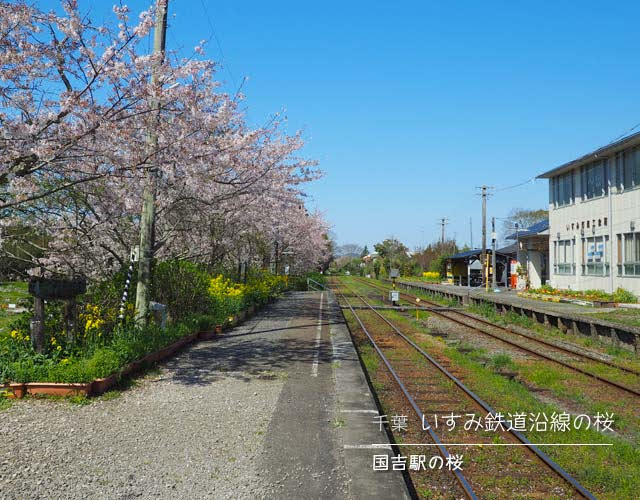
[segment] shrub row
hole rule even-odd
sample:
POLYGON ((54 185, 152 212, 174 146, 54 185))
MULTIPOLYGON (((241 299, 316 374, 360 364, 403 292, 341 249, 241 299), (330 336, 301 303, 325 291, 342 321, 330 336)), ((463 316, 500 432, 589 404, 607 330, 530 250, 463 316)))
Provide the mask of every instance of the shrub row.
POLYGON ((10 327, 9 335, 0 335, 0 382, 87 382, 110 375, 132 361, 158 350, 195 331, 209 330, 234 318, 239 312, 251 306, 260 306, 287 289, 287 279, 264 272, 253 273, 243 284, 235 283, 221 275, 212 276, 196 265, 182 260, 158 264, 154 277, 154 299, 167 305, 170 321, 164 330, 152 322, 146 327, 136 326, 133 320, 134 312, 132 302, 127 303, 124 320, 119 320, 119 295, 124 284, 124 274, 116 275, 112 280, 94 285, 86 295, 80 316, 79 334, 69 335, 65 332, 61 303, 48 302, 45 324, 47 343, 47 354, 39 354, 34 351, 29 336, 29 313, 25 314, 10 327))

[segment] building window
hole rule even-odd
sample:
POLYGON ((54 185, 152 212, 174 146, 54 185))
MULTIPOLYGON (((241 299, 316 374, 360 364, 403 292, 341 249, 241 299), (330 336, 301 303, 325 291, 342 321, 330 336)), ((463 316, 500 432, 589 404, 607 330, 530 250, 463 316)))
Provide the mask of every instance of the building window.
POLYGON ((623 235, 618 234, 618 276, 640 276, 640 233, 627 233, 623 235))
POLYGON ((581 178, 582 195, 583 199, 590 199, 602 196, 608 193, 607 170, 607 162, 604 160, 582 167, 581 178))
POLYGON ((554 274, 561 275, 569 275, 574 274, 574 240, 560 240, 555 242, 554 243, 555 250, 554 269, 554 274))
POLYGON ((633 148, 617 155, 616 160, 616 184, 619 189, 631 189, 640 186, 640 148, 633 148))
POLYGON ((552 190, 553 202, 556 207, 564 206, 573 203, 574 199, 573 184, 573 171, 572 171, 565 174, 552 178, 552 190))
POLYGON ((609 276, 609 252, 607 251, 608 237, 604 236, 595 236, 582 239, 582 274, 593 276, 609 276))

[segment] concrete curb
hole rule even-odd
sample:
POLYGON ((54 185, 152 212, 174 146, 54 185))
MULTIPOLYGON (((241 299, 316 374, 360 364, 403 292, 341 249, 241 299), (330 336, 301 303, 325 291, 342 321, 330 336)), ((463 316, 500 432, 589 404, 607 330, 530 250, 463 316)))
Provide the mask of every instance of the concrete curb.
POLYGON ((390 456, 394 454, 385 431, 380 431, 373 419, 379 412, 362 368, 341 310, 333 294, 329 292, 327 303, 328 316, 331 320, 330 331, 334 372, 337 417, 345 423, 339 430, 342 441, 345 465, 349 479, 349 490, 351 498, 411 499, 401 471, 377 472, 372 469, 373 455, 386 454, 390 456), (386 448, 376 448, 369 446, 374 443, 387 444, 386 448))

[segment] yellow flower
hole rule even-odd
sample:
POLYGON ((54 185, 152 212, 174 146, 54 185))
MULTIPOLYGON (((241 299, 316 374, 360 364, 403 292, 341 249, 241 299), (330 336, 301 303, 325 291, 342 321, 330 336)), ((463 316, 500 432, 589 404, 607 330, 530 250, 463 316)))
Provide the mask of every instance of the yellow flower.
POLYGON ((10 334, 12 338, 16 338, 16 336, 18 332, 16 330, 12 330, 10 334))
POLYGON ((56 348, 57 351, 61 351, 61 349, 62 349, 60 345, 59 344, 56 348))
POLYGON ((69 359, 67 358, 65 358, 61 360, 60 364, 64 365, 69 363, 69 359))
POLYGON ((29 340, 30 342, 30 336, 28 335, 26 336, 25 336, 24 340, 28 342, 29 340))
POLYGON ((51 345, 56 345, 57 341, 56 341, 55 337, 51 337, 51 340, 50 338, 51 345))

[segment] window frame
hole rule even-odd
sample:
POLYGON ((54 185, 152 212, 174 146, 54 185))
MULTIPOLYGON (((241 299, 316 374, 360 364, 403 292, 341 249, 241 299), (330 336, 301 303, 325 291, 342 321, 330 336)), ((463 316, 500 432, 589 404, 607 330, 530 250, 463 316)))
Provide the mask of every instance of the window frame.
POLYGON ((610 249, 608 252, 609 236, 607 235, 595 235, 591 236, 586 236, 582 238, 582 276, 596 276, 605 277, 610 275, 610 249), (595 261, 595 259, 590 262, 588 254, 588 246, 590 243, 594 243, 594 247, 597 251, 597 243, 603 243, 603 254, 600 261, 595 261))

